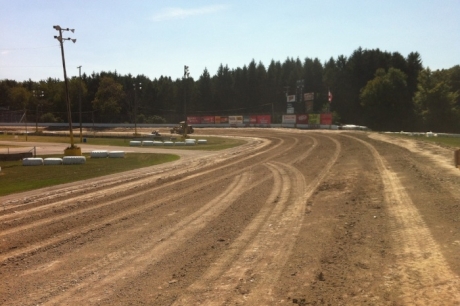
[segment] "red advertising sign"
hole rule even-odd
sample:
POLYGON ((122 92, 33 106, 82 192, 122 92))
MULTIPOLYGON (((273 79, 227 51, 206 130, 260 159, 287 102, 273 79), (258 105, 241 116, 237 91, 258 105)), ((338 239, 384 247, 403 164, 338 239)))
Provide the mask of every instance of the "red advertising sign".
POLYGON ((229 123, 229 118, 226 116, 220 116, 220 122, 221 124, 225 124, 229 123))
POLYGON ((257 124, 271 124, 271 116, 269 115, 259 115, 257 116, 251 116, 251 118, 252 120, 252 117, 256 117, 256 120, 257 124))
POLYGON ((258 122, 258 116, 252 115, 250 117, 250 124, 257 124, 258 122))
POLYGON ((201 122, 201 117, 199 116, 188 116, 187 119, 187 123, 190 124, 200 124, 201 122))
POLYGON ((321 113, 320 120, 322 125, 331 125, 332 123, 332 114, 330 113, 323 113, 322 115, 321 113))
POLYGON ((213 116, 202 116, 201 119, 201 123, 206 124, 214 124, 215 122, 215 117, 213 116))
POLYGON ((297 114, 297 118, 296 123, 299 124, 307 124, 308 122, 308 115, 306 114, 299 114, 298 116, 297 114))

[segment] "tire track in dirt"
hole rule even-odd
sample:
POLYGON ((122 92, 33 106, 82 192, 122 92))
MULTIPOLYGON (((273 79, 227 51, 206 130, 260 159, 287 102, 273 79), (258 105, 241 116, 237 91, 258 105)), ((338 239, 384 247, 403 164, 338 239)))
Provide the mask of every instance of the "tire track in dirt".
MULTIPOLYGON (((305 214, 307 201, 327 175, 330 169, 336 162, 341 150, 340 142, 328 137, 336 146, 335 151, 327 163, 311 182, 307 185, 304 175, 292 165, 273 162, 267 164, 275 179, 274 189, 281 189, 275 208, 271 207, 273 198, 278 193, 274 191, 268 198, 265 207, 230 248, 231 252, 227 253, 214 263, 201 279, 193 284, 187 289, 187 293, 178 298, 175 305, 196 305, 200 304, 211 305, 237 304, 241 303, 251 305, 270 304, 274 302, 274 292, 277 281, 294 245, 302 224, 305 214)), ((313 150, 309 150, 291 161, 293 163, 305 159, 313 150)), ((315 138, 313 144, 317 143, 315 138)))
MULTIPOLYGON (((135 254, 153 254, 148 258, 139 259, 137 258, 126 258, 124 250, 121 250, 119 255, 110 254, 106 256, 102 264, 80 269, 82 273, 86 272, 106 270, 106 274, 88 275, 84 275, 72 274, 67 282, 61 280, 60 283, 66 283, 66 292, 65 296, 57 298, 57 302, 53 299, 50 304, 56 303, 59 304, 59 301, 66 301, 73 298, 73 296, 77 296, 83 300, 90 301, 95 300, 90 296, 86 296, 80 297, 88 286, 91 286, 91 292, 95 290, 101 292, 105 290, 100 287, 109 287, 118 280, 131 277, 135 277, 136 273, 140 273, 142 269, 153 261, 158 261, 168 253, 174 251, 181 243, 176 236, 185 235, 191 237, 226 208, 231 205, 232 201, 226 199, 236 199, 238 195, 247 192, 256 186, 264 183, 268 178, 254 182, 249 182, 249 178, 250 172, 245 171, 245 180, 237 187, 231 186, 228 190, 232 190, 231 194, 226 194, 204 205, 213 211, 209 213, 202 208, 192 215, 194 219, 188 223, 185 221, 181 221, 172 228, 174 238, 169 233, 165 233, 158 243, 167 245, 164 247, 160 246, 147 249, 143 246, 135 250, 135 254), (72 280, 79 279, 85 283, 85 277, 94 278, 92 285, 80 285, 76 288, 72 286, 72 280), (167 251, 162 250, 168 247, 167 251), (180 231, 175 229, 180 227, 180 231), (136 265, 134 269, 132 265, 136 265)), ((182 238, 182 243, 188 240, 186 238, 182 238)), ((188 220, 192 217, 188 217, 182 220, 188 220)), ((79 284, 83 282, 79 281, 79 284)))
POLYGON ((404 304, 423 305, 455 305, 460 303, 460 281, 458 275, 452 272, 442 254, 439 246, 433 238, 423 219, 395 173, 390 170, 385 160, 378 152, 372 144, 352 136, 344 135, 362 143, 371 151, 382 178, 385 188, 385 197, 390 218, 389 222, 393 230, 397 262, 391 266, 386 277, 388 287, 401 292, 401 300, 404 304))
MULTIPOLYGON (((28 217, 33 213, 55 210, 57 207, 65 205, 72 205, 76 202, 95 201, 102 199, 108 194, 115 194, 123 192, 128 194, 125 200, 129 197, 134 197, 142 195, 151 191, 151 189, 145 189, 152 184, 157 183, 158 179, 166 180, 167 179, 173 179, 186 173, 188 177, 176 179, 166 186, 185 181, 191 181, 201 176, 217 171, 237 165, 245 161, 256 157, 267 152, 262 150, 269 142, 265 142, 263 146, 256 148, 259 151, 248 156, 238 158, 234 156, 229 159, 220 159, 226 163, 218 167, 214 167, 209 170, 199 169, 201 172, 195 173, 193 172, 199 168, 193 167, 184 167, 179 171, 174 171, 168 175, 164 170, 154 171, 154 170, 144 173, 146 177, 137 178, 136 181, 112 182, 111 186, 103 186, 106 188, 99 190, 86 192, 83 194, 73 195, 73 197, 61 200, 57 200, 52 204, 31 208, 26 211, 14 211, 15 206, 8 208, 11 213, 0 217, 0 222, 6 222, 13 219, 17 222, 23 217, 28 217), (136 189, 136 193, 132 195, 131 191, 136 189), (138 190, 143 188, 146 190, 138 190)), ((279 138, 273 138, 280 142, 271 147, 269 151, 275 150, 284 144, 284 140, 279 138)), ((291 149, 295 143, 283 149, 280 154, 291 149)), ((72 192, 67 191, 66 195, 70 197, 72 192)), ((22 207, 27 204, 21 204, 22 207)), ((27 220, 28 224, 31 221, 27 220)))
MULTIPOLYGON (((33 282, 29 281, 28 290, 32 295, 37 294, 36 300, 40 302, 46 302, 49 297, 55 296, 57 303, 77 300, 97 303, 98 295, 110 294, 111 287, 126 279, 136 278, 140 271, 135 267, 133 270, 133 265, 146 265, 158 259, 152 254, 161 250, 160 246, 157 248, 153 247, 153 243, 162 244, 167 244, 171 247, 170 252, 176 249, 180 243, 173 237, 159 241, 147 241, 147 245, 151 246, 151 250, 143 246, 135 245, 123 249, 119 252, 105 253, 103 258, 92 265, 81 267, 75 266, 75 272, 68 276, 59 278, 45 286, 41 286, 41 289, 29 290, 34 287, 33 282), (135 254, 141 257, 145 254, 145 261, 136 257, 135 254), (127 253, 134 256, 125 259, 127 253), (85 293, 90 291, 96 293, 85 293), (62 299, 61 294, 65 295, 62 299), (74 292, 68 294, 65 292, 74 292)), ((282 158, 284 153, 293 149, 298 143, 298 138, 288 136, 283 139, 277 144, 268 148, 265 155, 258 154, 258 153, 250 155, 243 159, 236 158, 229 168, 226 168, 228 164, 207 170, 212 179, 206 177, 196 173, 192 173, 186 178, 182 179, 180 178, 171 184, 172 187, 179 182, 184 182, 194 177, 200 180, 204 184, 216 182, 216 175, 210 175, 218 169, 223 170, 230 170, 229 175, 226 174, 227 179, 232 175, 242 175, 243 172, 250 172, 252 167, 260 165, 274 158, 282 158), (294 139, 285 147, 279 147, 289 138, 294 139), (239 165, 242 159, 244 162, 244 166, 239 165)), ((57 261, 49 261, 42 265, 45 268, 36 272, 49 279, 53 279, 53 272, 46 269, 57 270, 61 267, 70 269, 64 265, 68 263, 68 258, 62 258, 56 257, 57 261)), ((249 191, 249 189, 259 184, 263 184, 267 180, 273 178, 268 177, 256 183, 246 184, 244 189, 239 190, 240 193, 249 191)), ((90 226, 97 223, 99 227, 105 225, 107 219, 95 222, 97 219, 94 218, 84 223, 90 226)), ((69 239, 76 238, 79 234, 71 228, 70 232, 66 232, 68 238, 61 241, 64 243, 69 239)), ((146 207, 150 207, 153 205, 143 206, 140 199, 135 201, 142 206, 134 212, 140 214, 146 207)), ((189 189, 180 190, 180 194, 183 196, 191 192, 189 189)), ((189 227, 194 227, 193 222, 183 228, 184 232, 188 233, 189 227)), ((199 218, 200 222, 206 222, 217 217, 210 215, 207 220, 199 218)), ((52 245, 48 246, 56 249, 57 253, 61 250, 60 245, 52 245)), ((110 220, 116 220, 117 216, 122 219, 123 214, 118 214, 110 220)), ((299 160, 298 155, 291 154, 295 160, 299 160)), ((25 270, 24 276, 31 272, 35 273, 31 270, 25 270)), ((303 156, 309 155, 303 151, 298 152, 303 156)), ((127 198, 125 201, 129 202, 131 198, 127 198)), ((68 256, 72 254, 66 254, 64 249, 64 255, 68 256)), ((96 228, 94 227, 87 230, 90 231, 96 228)), ((147 196, 151 194, 147 193, 142 196, 147 196)), ((277 138, 270 136, 271 140, 277 138)), ((171 226, 176 227, 176 222, 171 226)), ((103 204, 108 201, 102 201, 102 206, 103 204)), ((123 188, 123 184, 118 187, 123 188)), ((78 196, 71 200, 76 200, 78 196)), ((117 202, 116 206, 121 205, 117 202)), ((273 162, 272 166, 277 164, 273 162)))
MULTIPOLYGON (((112 283, 139 274, 148 265, 153 261, 159 260, 171 252, 179 245, 195 234, 206 225, 209 220, 213 218, 227 208, 232 203, 232 199, 249 187, 253 187, 248 182, 250 175, 249 171, 237 176, 229 186, 217 197, 212 201, 207 203, 194 213, 161 233, 161 238, 139 246, 136 250, 132 250, 128 256, 126 250, 122 249, 116 252, 107 255, 102 259, 95 262, 89 266, 81 267, 78 271, 74 271, 67 281, 70 285, 72 279, 80 279, 78 285, 70 287, 64 292, 53 292, 54 297, 44 303, 43 305, 61 305, 70 301, 76 298, 94 302, 99 297, 95 296, 91 296, 91 292, 98 288, 107 287, 112 283), (99 271, 94 275, 92 271, 99 271)), ((51 292, 57 287, 56 284, 50 284, 48 289, 42 291, 51 292)), ((40 300, 41 289, 34 298, 34 300, 40 300)), ((61 286, 64 281, 60 280, 61 286)), ((96 290, 98 293, 103 290, 96 290)))
MULTIPOLYGON (((11 251, 4 253, 0 249, 0 262, 13 258, 26 255, 31 254, 69 240, 77 236, 81 236, 94 230, 132 215, 141 213, 143 211, 162 202, 169 201, 179 197, 185 193, 207 186, 210 182, 206 181, 198 185, 194 184, 186 189, 157 201, 149 202, 143 205, 137 206, 132 208, 128 206, 122 213, 117 213, 114 215, 109 212, 97 222, 88 225, 82 224, 75 228, 73 234, 69 235, 67 227, 62 235, 53 235, 53 237, 43 240, 36 244, 30 244, 25 248, 15 248, 11 251)), ((131 199, 160 192, 161 189, 183 182, 194 182, 197 177, 202 177, 220 170, 237 165, 241 162, 255 158, 263 153, 267 154, 266 150, 265 152, 259 152, 233 162, 208 170, 197 173, 191 174, 184 178, 167 183, 155 188, 140 190, 135 193, 131 193, 126 196, 120 197, 112 201, 102 201, 98 204, 89 206, 85 208, 58 216, 51 215, 50 217, 39 219, 35 222, 28 221, 26 224, 2 231, 0 238, 28 230, 33 230, 38 227, 53 224, 62 224, 65 219, 74 217, 88 212, 119 205, 121 203, 129 203, 131 199)), ((5 222, 13 219, 17 222, 22 217, 29 217, 33 213, 42 213, 46 210, 52 212, 62 206, 70 205, 75 207, 75 202, 79 203, 92 199, 97 200, 103 198, 106 194, 117 193, 119 186, 96 192, 97 196, 93 194, 79 196, 54 203, 55 204, 43 206, 20 212, 16 214, 0 217, 0 221, 5 222)), ((288 151, 298 142, 294 141, 293 144, 283 148, 278 154, 288 151)), ((280 142, 269 150, 276 150, 285 142, 279 138, 280 142)), ((234 175, 244 169, 237 169, 226 173, 229 176, 234 175)), ((159 178, 155 177, 145 179, 151 181, 155 181, 159 178)), ((259 160, 259 163, 267 159, 267 157, 259 160)), ((211 180, 216 181, 213 176, 211 180)), ((218 180, 223 180, 221 176, 218 180)))
MULTIPOLYGON (((207 151, 204 157, 198 156, 186 156, 177 161, 129 171, 125 172, 123 176, 117 174, 100 177, 81 182, 68 183, 62 185, 44 188, 37 191, 31 191, 18 194, 14 194, 0 197, 2 208, 0 214, 7 212, 16 210, 16 212, 23 209, 28 206, 33 206, 40 202, 47 201, 57 201, 60 199, 71 196, 84 196, 89 191, 97 193, 101 189, 107 190, 112 187, 116 188, 121 184, 134 184, 134 189, 137 183, 141 185, 143 181, 149 182, 150 176, 155 175, 168 174, 169 178, 185 173, 203 169, 203 167, 209 167, 223 161, 229 162, 251 151, 260 151, 256 154, 262 154, 264 149, 271 144, 271 140, 252 137, 241 137, 240 138, 247 139, 248 143, 234 148, 228 149, 221 153, 217 153, 210 157, 207 151)), ((121 147, 110 147, 122 150, 127 148, 121 147)), ((159 153, 169 153, 166 150, 159 153)))

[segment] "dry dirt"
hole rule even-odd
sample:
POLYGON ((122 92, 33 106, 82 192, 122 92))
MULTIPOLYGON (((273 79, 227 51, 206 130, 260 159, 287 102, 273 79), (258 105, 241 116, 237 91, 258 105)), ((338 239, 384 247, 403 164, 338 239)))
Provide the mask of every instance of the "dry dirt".
POLYGON ((197 134, 247 137, 248 145, 220 152, 195 152, 184 156, 180 162, 148 168, 119 175, 0 198, 0 305, 460 305, 460 170, 453 167, 453 151, 413 140, 393 139, 383 134, 339 131, 303 131, 283 129, 197 129, 197 134))

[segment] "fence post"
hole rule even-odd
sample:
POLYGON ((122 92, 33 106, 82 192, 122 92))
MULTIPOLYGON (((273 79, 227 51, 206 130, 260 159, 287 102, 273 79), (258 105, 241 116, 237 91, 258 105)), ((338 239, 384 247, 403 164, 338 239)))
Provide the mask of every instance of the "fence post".
POLYGON ((458 150, 455 150, 454 155, 454 163, 456 168, 458 168, 460 163, 460 149, 456 149, 458 150))

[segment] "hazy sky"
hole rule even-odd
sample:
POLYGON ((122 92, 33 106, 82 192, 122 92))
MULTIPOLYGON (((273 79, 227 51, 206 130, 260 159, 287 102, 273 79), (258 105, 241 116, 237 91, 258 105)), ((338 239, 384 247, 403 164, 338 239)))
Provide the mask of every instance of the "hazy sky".
POLYGON ((221 63, 232 69, 246 65, 253 59, 261 62, 267 67, 272 59, 283 62, 287 57, 298 58, 318 58, 323 62, 340 55, 349 56, 360 46, 364 49, 378 48, 383 51, 399 52, 405 57, 411 52, 420 52, 424 66, 433 70, 450 68, 460 63, 460 0, 293 0, 279 1, 271 0, 217 1, 171 0, 167 1, 147 0, 67 0, 0 0, 0 79, 31 80, 38 81, 49 77, 63 79, 61 56, 59 42, 53 37, 58 34, 53 25, 75 29, 75 33, 65 32, 63 37, 77 38, 76 44, 66 40, 64 47, 68 77, 78 76, 77 66, 82 66, 82 73, 87 73, 116 70, 119 74, 145 75, 152 79, 162 76, 170 76, 174 79, 182 77, 184 65, 189 65, 192 78, 198 79, 206 67, 213 76, 221 63))

